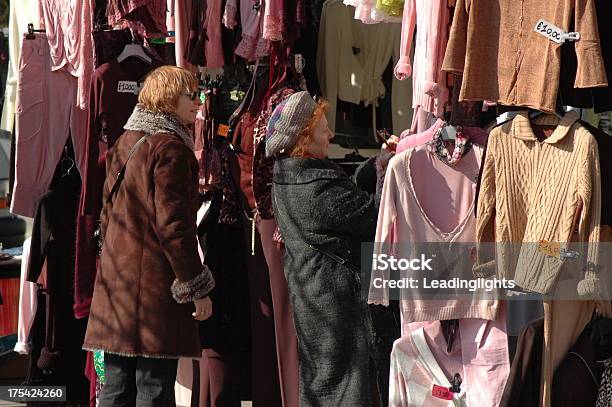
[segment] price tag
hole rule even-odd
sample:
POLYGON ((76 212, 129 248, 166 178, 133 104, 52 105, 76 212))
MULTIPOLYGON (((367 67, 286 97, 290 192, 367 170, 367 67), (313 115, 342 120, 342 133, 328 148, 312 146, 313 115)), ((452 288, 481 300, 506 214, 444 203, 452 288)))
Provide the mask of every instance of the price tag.
POLYGON ((230 129, 228 125, 220 124, 218 128, 217 135, 224 137, 227 137, 229 133, 229 129, 230 129))
POLYGON ((117 92, 120 93, 128 93, 137 94, 138 90, 138 83, 133 81, 119 81, 117 87, 117 92))
POLYGON ((434 384, 432 390, 432 395, 433 397, 445 400, 451 400, 454 398, 454 394, 451 392, 449 388, 447 388, 437 385, 434 384))
POLYGON ((556 43, 561 44, 568 40, 572 41, 580 39, 580 34, 576 32, 571 32, 569 33, 547 21, 541 19, 538 20, 534 29, 535 32, 543 36, 556 43))
POLYGON ((542 253, 548 256, 559 258, 561 253, 561 244, 558 242, 550 242, 543 240, 538 241, 538 252, 542 253))

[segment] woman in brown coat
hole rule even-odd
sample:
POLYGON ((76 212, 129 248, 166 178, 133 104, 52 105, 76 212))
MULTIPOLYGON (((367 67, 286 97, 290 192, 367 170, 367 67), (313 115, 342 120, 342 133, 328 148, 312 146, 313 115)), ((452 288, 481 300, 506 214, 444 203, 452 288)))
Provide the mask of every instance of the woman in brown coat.
POLYGON ((139 95, 139 101, 125 127, 126 131, 107 154, 107 176, 104 188, 104 205, 101 216, 101 227, 104 240, 94 292, 84 349, 104 351, 106 382, 101 393, 100 406, 166 406, 172 400, 178 357, 196 357, 200 355, 197 321, 208 318, 213 310, 208 295, 214 285, 212 275, 199 259, 196 235, 196 214, 198 206, 198 166, 193 150, 193 139, 186 126, 194 122, 199 103, 198 81, 189 71, 165 65, 149 74, 139 95), (117 176, 125 164, 124 177, 117 176))

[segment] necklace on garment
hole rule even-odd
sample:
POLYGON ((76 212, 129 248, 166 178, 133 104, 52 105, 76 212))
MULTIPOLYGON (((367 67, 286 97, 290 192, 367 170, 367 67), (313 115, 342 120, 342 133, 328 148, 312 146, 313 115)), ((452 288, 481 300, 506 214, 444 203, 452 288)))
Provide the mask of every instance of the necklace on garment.
POLYGON ((472 143, 468 137, 463 131, 462 127, 458 127, 455 140, 444 140, 442 136, 442 132, 445 126, 443 124, 436 132, 432 140, 427 143, 431 150, 437 157, 441 161, 448 166, 453 167, 460 161, 462 157, 470 151, 472 147, 472 143))

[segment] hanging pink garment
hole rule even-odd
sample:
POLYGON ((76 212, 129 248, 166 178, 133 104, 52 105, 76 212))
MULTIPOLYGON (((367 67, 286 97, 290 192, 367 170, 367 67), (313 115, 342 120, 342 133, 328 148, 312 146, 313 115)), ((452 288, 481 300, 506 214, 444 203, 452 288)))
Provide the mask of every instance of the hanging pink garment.
MULTIPOLYGON (((475 189, 483 152, 481 147, 475 146, 452 167, 443 163, 428 146, 420 146, 396 155, 389 163, 384 183, 377 224, 375 254, 393 254, 397 258, 412 258, 412 245, 427 242, 438 242, 453 246, 458 250, 464 250, 470 242, 474 242, 476 222, 474 211, 475 189)), ((435 300, 422 300, 424 292, 419 291, 419 295, 403 295, 399 305, 404 323, 447 319, 476 318, 492 320, 496 318, 498 303, 495 299, 479 299, 477 293, 471 298, 435 300)), ((378 278, 389 280, 390 270, 372 270, 368 303, 385 305, 389 304, 389 292, 387 288, 375 286, 374 281, 378 278)), ((454 270, 471 269, 472 261, 469 256, 459 256, 454 270)))
POLYGON ((419 106, 438 117, 442 115, 449 96, 446 86, 446 74, 441 71, 441 67, 448 38, 448 32, 449 10, 447 6, 447 0, 406 0, 404 7, 400 51, 400 58, 394 70, 396 78, 402 80, 413 75, 413 108, 419 106), (409 63, 415 27, 418 27, 415 46, 413 64, 409 63))
MULTIPOLYGON (((481 407, 497 407, 499 403, 509 374, 510 366, 506 328, 506 318, 502 307, 497 319, 493 321, 478 319, 460 319, 458 334, 449 353, 440 321, 409 324, 411 329, 403 333, 402 337, 395 342, 392 354, 389 407, 404 407, 401 401, 403 395, 415 388, 409 382, 416 379, 422 382, 422 378, 412 376, 406 367, 410 365, 404 359, 410 359, 416 364, 420 364, 419 350, 411 339, 421 330, 435 364, 449 381, 458 372, 463 380, 460 394, 464 395, 465 405, 481 407)), ((421 371, 428 371, 432 366, 419 366, 421 371)), ((433 385, 433 381, 428 384, 429 394, 433 385)), ((423 407, 429 407, 433 404, 423 404, 423 407)))
POLYGON ((107 13, 108 23, 117 28, 131 28, 137 31, 144 37, 153 37, 160 34, 166 34, 167 30, 166 23, 166 0, 108 0, 107 13))
POLYGON ((80 109, 87 110, 89 101, 89 88, 94 69, 93 60, 92 18, 93 8, 90 0, 40 0, 41 18, 44 22, 45 33, 49 44, 49 51, 51 62, 51 70, 55 71, 63 69, 78 79, 77 88, 77 105, 80 109))
MULTIPOLYGON (((442 119, 438 119, 432 127, 420 133, 408 135, 402 134, 402 137, 396 148, 396 155, 411 148, 423 145, 432 140, 435 134, 445 123, 442 119)), ((488 135, 485 131, 477 127, 462 127, 462 130, 472 142, 481 146, 485 146, 487 141, 488 135)))
MULTIPOLYGON (((242 38, 236 49, 235 54, 249 61, 253 61, 269 54, 270 42, 263 38, 263 30, 262 17, 265 4, 262 0, 240 0, 240 14, 242 33, 242 38)), ((226 4, 224 14, 222 18, 223 23, 227 28, 232 29, 237 25, 236 18, 236 14, 238 9, 237 0, 228 0, 226 4)))

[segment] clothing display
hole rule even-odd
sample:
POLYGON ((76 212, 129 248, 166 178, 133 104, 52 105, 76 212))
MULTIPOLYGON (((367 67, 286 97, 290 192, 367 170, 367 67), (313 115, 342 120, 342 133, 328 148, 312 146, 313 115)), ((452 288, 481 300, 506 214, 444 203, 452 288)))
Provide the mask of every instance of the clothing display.
POLYGON ((352 9, 346 6, 339 0, 327 0, 323 7, 318 43, 317 64, 317 71, 323 95, 331 105, 326 114, 330 129, 334 132, 336 125, 336 110, 337 100, 358 104, 362 102, 366 105, 377 106, 379 98, 390 90, 392 94, 393 129, 404 129, 409 127, 410 117, 409 112, 410 84, 394 79, 392 89, 385 89, 381 77, 388 63, 396 64, 400 57, 400 38, 401 26, 397 24, 385 24, 367 25, 353 19, 352 9))
POLYGON ((396 77, 401 80, 413 75, 413 108, 419 107, 440 117, 444 109, 449 93, 446 87, 446 74, 441 71, 441 67, 448 35, 447 27, 449 19, 449 10, 447 6, 447 0, 436 0, 432 2, 421 0, 407 0, 404 5, 403 19, 400 49, 400 58, 396 65, 395 72, 396 77), (415 27, 418 27, 415 44, 413 64, 410 63, 410 56, 415 27))
MULTIPOLYGON (((497 270, 497 276, 515 280, 518 286, 534 292, 547 294, 554 286, 563 264, 562 260, 552 258, 538 250, 537 241, 566 243, 570 241, 578 212, 578 241, 589 242, 586 262, 597 266, 601 201, 600 167, 596 141, 586 129, 576 122, 578 118, 576 112, 570 111, 561 119, 551 115, 544 115, 534 119, 534 126, 552 126, 553 130, 543 142, 539 142, 536 134, 543 134, 533 127, 526 112, 519 112, 513 120, 494 129, 489 136, 479 195, 476 238, 478 242, 498 242, 496 250, 502 253, 498 255, 496 264, 481 251, 474 270, 477 275, 490 276, 497 270), (547 174, 546 178, 537 178, 544 170, 547 174), (551 211, 557 214, 554 219, 549 218, 551 211), (510 191, 522 191, 517 194, 510 191)), ((589 295, 599 288, 598 275, 589 267, 583 274, 578 289, 580 295, 589 295)))
POLYGON ((17 95, 19 65, 23 33, 27 32, 27 25, 31 23, 36 27, 39 28, 41 24, 40 17, 40 9, 38 5, 38 0, 26 0, 22 1, 13 1, 9 3, 9 61, 1 120, 0 125, 0 129, 8 131, 12 131, 14 126, 14 115, 16 108, 15 104, 17 95))
MULTIPOLYGON (((456 250, 464 250, 465 243, 473 242, 476 234, 476 220, 474 216, 475 181, 479 171, 482 149, 475 144, 453 169, 441 161, 429 146, 415 147, 397 155, 389 163, 383 189, 375 241, 375 254, 393 253, 400 258, 414 258, 412 251, 419 252, 419 246, 431 242, 445 242, 451 245, 456 243, 456 250), (439 206, 441 192, 447 194, 446 189, 452 185, 450 200, 457 203, 455 207, 439 206), (419 173, 412 172, 418 167, 419 173)), ((474 300, 427 300, 403 298, 400 303, 402 314, 403 324, 416 321, 426 321, 465 318, 495 319, 498 305, 496 300, 480 300, 475 293, 474 300)), ((389 305, 389 291, 384 288, 377 289, 371 284, 368 303, 389 305)), ((372 273, 371 280, 378 278, 389 279, 389 270, 376 269, 372 273)), ((463 261, 471 262, 470 257, 464 256, 463 261)), ((466 267, 458 264, 455 269, 459 270, 466 267)))
POLYGON ((561 61, 557 43, 546 31, 553 26, 559 37, 556 41, 563 41, 572 37, 561 37, 559 32, 568 33, 572 24, 575 32, 579 33, 579 39, 574 42, 579 63, 574 88, 590 88, 603 87, 608 85, 601 53, 594 0, 565 0, 554 2, 543 2, 536 0, 524 0, 519 7, 512 0, 497 0, 493 6, 488 0, 457 0, 452 27, 442 69, 446 71, 463 74, 460 100, 487 100, 507 105, 518 105, 555 113, 561 61))
POLYGON ((29 166, 15 165, 15 182, 12 193, 11 212, 24 216, 33 217, 37 201, 48 191, 55 169, 63 150, 67 138, 71 139, 74 150, 76 167, 81 175, 85 173, 86 147, 83 135, 87 132, 86 111, 77 107, 78 99, 78 79, 64 69, 54 70, 47 37, 43 34, 36 34, 34 39, 23 38, 19 75, 19 84, 16 103, 15 123, 16 147, 15 159, 17 163, 28 162, 29 166))
POLYGON ((511 407, 608 406, 612 397, 612 280, 610 276, 612 229, 612 85, 612 2, 608 0, 13 0, 0 14, 0 63, 0 196, 0 228, 4 246, 18 245, 13 215, 27 218, 20 279, 13 282, 20 295, 0 315, 5 327, 16 323, 0 345, 25 356, 6 365, 6 371, 25 360, 26 378, 10 377, 29 386, 66 386, 66 406, 175 405, 186 407, 237 407, 246 402, 256 407, 511 407))
POLYGON ((125 27, 129 27, 138 31, 145 37, 149 35, 162 34, 166 33, 166 0, 109 0, 107 7, 107 16, 109 24, 113 26, 125 27))
MULTIPOLYGON (((27 280, 27 275, 29 263, 31 238, 24 240, 23 249, 23 256, 24 260, 21 265, 21 285, 19 303, 19 321, 17 335, 17 342, 14 351, 20 354, 29 354, 30 350, 29 340, 29 336, 36 313, 37 305, 37 293, 38 289, 36 284, 27 280)), ((42 270, 41 275, 46 275, 46 270, 42 270)))
POLYGON ((390 406, 467 406, 465 398, 466 392, 465 388, 460 392, 453 393, 447 390, 453 386, 431 352, 425 336, 424 328, 420 328, 399 340, 395 344, 391 354, 392 362, 390 384, 390 406), (441 388, 446 392, 450 393, 449 398, 436 396, 433 392, 437 388, 441 388))
POLYGON ((89 85, 93 68, 92 14, 91 0, 76 2, 68 0, 40 0, 41 16, 49 46, 49 51, 52 71, 65 70, 77 79, 77 95, 76 106, 81 109, 87 110, 89 95, 89 85))

